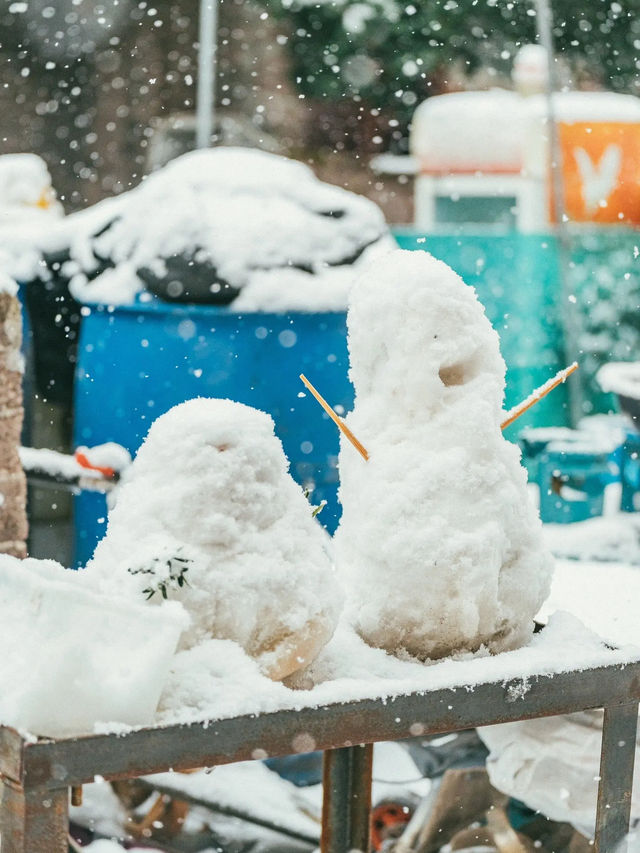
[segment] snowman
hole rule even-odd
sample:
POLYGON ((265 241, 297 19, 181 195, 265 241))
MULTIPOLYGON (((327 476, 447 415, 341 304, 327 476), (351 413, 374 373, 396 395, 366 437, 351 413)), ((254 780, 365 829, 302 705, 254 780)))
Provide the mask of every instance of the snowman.
POLYGON ((155 421, 126 476, 109 517, 107 532, 87 567, 106 591, 114 587, 137 600, 153 603, 168 599, 179 600, 191 616, 191 625, 182 635, 180 649, 191 649, 214 638, 238 643, 269 677, 278 681, 307 665, 332 636, 342 602, 326 547, 326 534, 312 517, 312 507, 288 473, 288 463, 269 415, 230 400, 199 398, 180 404, 155 421))
POLYGON ((510 650, 525 643, 533 630, 533 617, 548 594, 553 562, 541 543, 541 525, 528 496, 526 478, 518 448, 503 438, 501 428, 505 370, 497 337, 474 293, 448 266, 422 251, 395 251, 388 254, 357 281, 351 295, 348 317, 350 373, 355 389, 354 408, 345 421, 370 454, 366 462, 349 443, 343 443, 339 461, 343 515, 335 539, 337 568, 347 584, 348 616, 366 642, 395 654, 433 660, 455 653, 510 650))

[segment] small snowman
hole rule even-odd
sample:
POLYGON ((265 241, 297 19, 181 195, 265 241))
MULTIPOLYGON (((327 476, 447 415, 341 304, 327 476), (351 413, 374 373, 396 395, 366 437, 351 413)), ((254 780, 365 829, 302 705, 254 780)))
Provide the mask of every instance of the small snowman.
POLYGON ((510 650, 525 643, 533 630, 533 618, 548 593, 553 562, 541 543, 541 525, 528 496, 526 478, 518 448, 503 438, 501 427, 505 371, 498 339, 473 291, 447 266, 425 252, 396 250, 377 262, 353 287, 348 314, 350 373, 355 389, 355 405, 345 421, 370 454, 366 462, 349 443, 343 442, 339 461, 343 515, 335 539, 337 568, 347 585, 349 617, 365 641, 395 654, 432 660, 456 653, 510 650))
POLYGON ((200 398, 178 405, 155 422, 126 475, 109 518, 107 531, 87 568, 105 588, 117 587, 134 598, 152 603, 167 598, 180 601, 191 616, 191 624, 181 637, 181 649, 191 649, 214 638, 238 643, 271 679, 280 680, 308 664, 332 636, 342 602, 326 547, 326 534, 312 517, 312 509, 302 491, 288 473, 288 462, 269 415, 230 400, 200 398))

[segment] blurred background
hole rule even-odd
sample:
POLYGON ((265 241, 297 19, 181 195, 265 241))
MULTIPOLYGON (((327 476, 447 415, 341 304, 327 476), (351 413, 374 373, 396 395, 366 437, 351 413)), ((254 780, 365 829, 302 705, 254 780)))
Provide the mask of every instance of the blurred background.
MULTIPOLYGON (((117 442, 134 454, 154 416, 198 392, 232 397, 272 412, 295 476, 317 503, 328 501, 321 518, 331 532, 337 523, 337 434, 319 411, 320 431, 309 428, 310 412, 296 397, 300 367, 319 377, 336 411, 348 412, 354 395, 347 379, 345 299, 263 303, 250 311, 235 311, 232 298, 204 307, 186 293, 177 302, 138 268, 140 292, 127 305, 74 288, 75 277, 122 271, 115 237, 108 258, 93 244, 123 216, 145 176, 166 174, 167 193, 175 192, 178 172, 165 171, 167 164, 195 147, 258 149, 305 163, 320 180, 366 197, 381 209, 390 237, 403 248, 434 253, 473 285, 498 333, 507 367, 506 410, 575 359, 580 372, 509 428, 508 438, 521 441, 531 478, 538 478, 543 521, 574 521, 600 514, 612 464, 628 483, 623 505, 634 510, 640 483, 634 422, 605 421, 610 451, 586 439, 583 422, 607 414, 615 412, 640 390, 640 372, 597 379, 602 366, 640 359, 640 282, 638 271, 640 208, 640 23, 633 0, 424 0, 418 4, 396 0, 184 0, 154 4, 151 0, 5 0, 0 5, 2 154, 35 154, 47 170, 0 156, 0 258, 12 256, 5 270, 19 280, 25 323, 25 445, 70 453, 78 446, 117 442), (74 232, 87 235, 90 260, 70 248, 74 232), (36 208, 39 216, 16 238, 15 224, 36 208), (566 441, 579 439, 580 454, 569 463, 566 441), (522 437, 522 428, 566 430, 522 437), (21 262, 37 246, 35 266, 21 262)), ((35 556, 58 556, 64 563, 85 563, 106 524, 105 496, 81 495, 75 499, 75 526, 68 491, 43 492, 38 486, 30 491, 31 549, 35 556)), ((182 253, 182 273, 196 272, 207 289, 216 267, 215 246, 195 246, 207 262, 182 253)), ((197 202, 214 210, 219 186, 204 167, 197 202)), ((367 244, 364 218, 353 256, 330 261, 348 272, 367 244)), ((154 204, 146 239, 162 230, 162 207, 154 204)), ((315 262, 285 259, 282 268, 292 266, 315 275, 315 262)), ((201 225, 195 203, 182 223, 187 230, 201 225)), ((249 171, 236 179, 251 194, 249 171)), ((214 286, 232 294, 226 281, 214 286)))
MULTIPOLYGON (((415 4, 385 0, 327 2, 225 0, 219 4, 216 83, 217 130, 229 140, 258 144, 310 162, 320 177, 368 194, 381 204, 391 222, 412 221, 412 195, 407 181, 372 174, 368 167, 371 155, 385 151, 407 154, 413 110, 427 97, 447 92, 511 85, 511 70, 518 48, 538 38, 536 7, 532 2, 495 0, 425 0, 415 4)), ((193 117, 196 102, 199 4, 196 0, 157 3, 127 0, 99 3, 92 0, 3 0, 0 21, 2 77, 1 99, 3 152, 32 151, 44 157, 67 213, 129 188, 165 157, 165 138, 187 136, 174 128, 193 117)), ((556 0, 553 6, 553 33, 560 85, 578 89, 598 89, 639 94, 640 23, 633 0, 556 0)))

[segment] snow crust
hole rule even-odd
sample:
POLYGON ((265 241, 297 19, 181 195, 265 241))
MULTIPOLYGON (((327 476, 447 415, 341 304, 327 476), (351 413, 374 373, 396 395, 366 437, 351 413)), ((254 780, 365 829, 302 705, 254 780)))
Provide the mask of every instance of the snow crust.
POLYGON ((311 661, 333 633, 342 599, 326 548, 326 534, 312 517, 312 507, 288 473, 288 464, 270 416, 233 401, 201 398, 178 405, 154 422, 125 479, 109 517, 107 532, 87 569, 108 590, 118 586, 134 601, 161 601, 163 584, 167 596, 183 603, 193 620, 183 637, 175 666, 179 671, 186 659, 193 671, 207 668, 210 651, 221 642, 227 658, 252 669, 254 663, 238 656, 242 648, 257 661, 261 671, 280 679, 311 661))
POLYGON ((15 558, 0 554, 0 635, 3 651, 0 661, 0 722, 27 729, 38 734, 56 736, 91 731, 98 721, 142 725, 152 722, 169 663, 187 619, 181 607, 172 603, 156 609, 100 593, 86 574, 67 570, 53 561, 15 558))
POLYGON ((475 294, 450 268, 426 253, 397 250, 370 267, 353 287, 348 314, 348 340, 355 404, 345 421, 370 454, 367 462, 343 439, 339 462, 343 515, 335 538, 337 567, 348 588, 348 613, 365 641, 392 652, 425 659, 484 648, 495 652, 523 645, 531 633, 533 617, 548 593, 552 561, 541 540, 541 526, 530 500, 518 448, 503 439, 501 428, 505 369, 496 335, 475 294))
POLYGON ((299 312, 343 312, 347 309, 349 293, 355 279, 361 270, 397 247, 395 240, 390 235, 383 237, 364 251, 356 263, 350 266, 325 267, 311 273, 293 269, 285 269, 254 272, 233 303, 233 310, 242 313, 256 312, 268 310, 276 313, 299 312))

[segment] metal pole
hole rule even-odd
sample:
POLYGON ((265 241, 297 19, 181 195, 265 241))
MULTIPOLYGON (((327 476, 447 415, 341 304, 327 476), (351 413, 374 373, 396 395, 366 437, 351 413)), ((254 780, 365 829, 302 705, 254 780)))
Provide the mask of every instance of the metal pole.
MULTIPOLYGON (((552 13, 550 0, 534 0, 539 41, 546 51, 548 72, 546 89, 547 121, 549 132, 550 169, 552 192, 552 203, 556 227, 558 254, 559 293, 562 304, 560 314, 562 324, 564 357, 567 364, 579 360, 579 349, 580 327, 577 315, 577 305, 571 292, 569 267, 570 255, 570 242, 567 230, 563 175, 563 156, 555 113, 553 94, 556 87, 556 69, 554 59, 553 30, 552 13)), ((568 381, 569 406, 572 424, 575 426, 584 413, 583 408, 582 390, 578 378, 574 377, 568 381)))
POLYGON ((199 33, 198 74, 196 128, 196 148, 210 147, 215 126, 214 116, 215 112, 215 86, 217 50, 216 40, 217 24, 217 0, 201 0, 200 5, 199 33))
POLYGON ((372 744, 362 745, 328 750, 324 751, 321 853, 369 853, 369 841, 373 748, 372 744))
POLYGON ((68 853, 68 804, 69 794, 67 788, 57 789, 24 789, 21 784, 8 778, 0 777, 0 848, 3 853, 35 853, 40 850, 49 853, 68 853))
POLYGON ((598 793, 595 844, 595 853, 625 853, 627 847, 625 839, 629 831, 638 716, 638 702, 605 708, 603 727, 599 786, 598 793))
POLYGON ((552 27, 552 18, 549 0, 535 0, 538 36, 540 44, 544 47, 547 57, 547 82, 546 89, 547 121, 549 130, 550 150, 550 160, 552 187, 552 200, 554 214, 558 228, 562 228, 565 215, 564 192, 562 168, 562 154, 555 114, 553 96, 556 80, 552 27))

